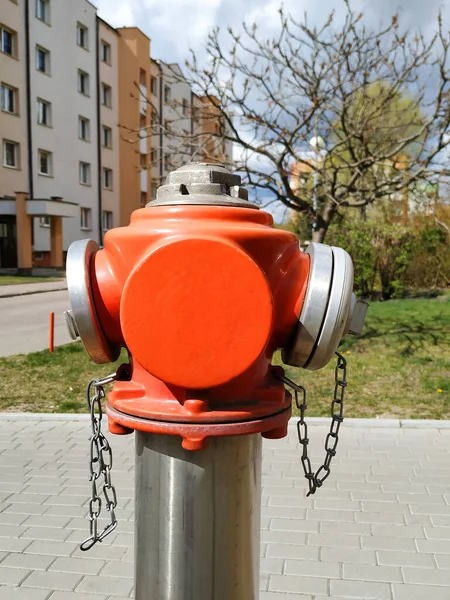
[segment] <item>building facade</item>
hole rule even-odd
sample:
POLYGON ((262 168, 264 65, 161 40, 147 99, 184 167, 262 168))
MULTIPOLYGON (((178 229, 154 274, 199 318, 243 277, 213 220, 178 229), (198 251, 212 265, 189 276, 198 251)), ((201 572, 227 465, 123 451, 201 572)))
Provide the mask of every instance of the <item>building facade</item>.
POLYGON ((2 159, 0 166, 0 268, 17 266, 18 247, 30 249, 22 252, 19 267, 44 266, 63 266, 65 252, 74 240, 91 238, 102 244, 104 233, 110 228, 128 224, 131 213, 155 197, 157 188, 164 183, 167 173, 191 160, 225 161, 225 146, 211 146, 209 131, 212 121, 217 121, 217 107, 193 94, 178 65, 168 64, 151 58, 150 39, 136 27, 115 29, 97 16, 95 6, 87 0, 0 0, 0 77, 1 91, 0 136, 2 159), (203 132, 204 151, 198 152, 191 140, 195 131, 203 132))
POLYGON ((101 186, 102 234, 112 228, 120 225, 120 174, 119 149, 120 141, 118 124, 119 120, 119 58, 120 36, 117 30, 101 19, 97 17, 98 36, 100 100, 99 107, 99 130, 98 134, 100 139, 101 186))
POLYGON ((151 122, 151 112, 149 108, 150 73, 151 72, 150 39, 137 28, 131 27, 118 29, 119 39, 118 79, 119 83, 119 155, 121 176, 120 177, 120 225, 128 225, 131 213, 135 210, 146 204, 150 197, 151 173, 148 164, 151 147, 151 136, 147 135, 151 122))

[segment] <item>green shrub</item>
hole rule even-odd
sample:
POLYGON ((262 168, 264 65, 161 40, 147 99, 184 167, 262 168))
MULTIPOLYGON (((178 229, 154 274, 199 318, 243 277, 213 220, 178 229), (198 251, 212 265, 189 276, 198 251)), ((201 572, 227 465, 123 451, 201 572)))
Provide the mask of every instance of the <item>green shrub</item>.
POLYGON ((397 298, 404 296, 406 273, 411 260, 415 238, 412 230, 396 224, 390 225, 359 221, 347 221, 332 225, 329 230, 326 242, 332 245, 340 246, 349 252, 353 260, 355 271, 355 290, 358 295, 364 297, 373 296, 377 286, 379 285, 383 299, 397 298))
POLYGON ((326 241, 327 244, 344 248, 351 255, 353 262, 355 271, 354 278, 354 288, 356 293, 362 297, 369 297, 372 295, 376 281, 377 271, 377 260, 375 247, 373 243, 373 232, 366 222, 360 221, 342 221, 331 226, 328 231, 326 241))

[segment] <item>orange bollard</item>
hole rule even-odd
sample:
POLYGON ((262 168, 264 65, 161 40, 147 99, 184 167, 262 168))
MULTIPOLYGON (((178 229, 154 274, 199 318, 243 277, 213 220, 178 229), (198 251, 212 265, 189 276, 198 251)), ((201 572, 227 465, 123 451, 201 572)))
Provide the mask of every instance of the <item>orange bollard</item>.
POLYGON ((49 350, 51 353, 54 352, 54 316, 55 316, 54 312, 50 312, 49 335, 49 350))

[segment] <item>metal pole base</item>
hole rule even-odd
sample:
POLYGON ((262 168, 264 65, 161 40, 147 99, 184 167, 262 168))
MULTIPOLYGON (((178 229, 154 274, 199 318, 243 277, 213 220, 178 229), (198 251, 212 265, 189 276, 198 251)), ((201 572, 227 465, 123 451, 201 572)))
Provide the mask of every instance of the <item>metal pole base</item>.
POLYGON ((210 438, 207 449, 199 451, 187 451, 182 448, 180 437, 136 432, 135 600, 259 600, 260 517, 261 497, 261 435, 210 438))

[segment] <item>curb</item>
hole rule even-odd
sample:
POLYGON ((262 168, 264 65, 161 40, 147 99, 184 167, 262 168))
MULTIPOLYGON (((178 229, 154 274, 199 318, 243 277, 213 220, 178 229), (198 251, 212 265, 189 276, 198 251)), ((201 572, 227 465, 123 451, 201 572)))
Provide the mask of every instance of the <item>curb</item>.
MULTIPOLYGON (((344 420, 343 427, 354 428, 362 427, 369 428, 406 429, 450 429, 450 420, 433 420, 397 419, 370 419, 348 418, 344 420)), ((84 421, 90 420, 90 415, 83 413, 0 413, 0 422, 11 421, 84 421)), ((308 419, 308 424, 312 426, 329 426, 330 418, 312 417, 308 419)), ((299 418, 295 417, 289 423, 289 428, 295 428, 299 418)))
POLYGON ((15 293, 5 294, 1 294, 0 292, 0 299, 5 298, 19 297, 44 293, 49 293, 67 290, 67 286, 63 286, 65 287, 56 288, 49 290, 45 290, 27 291, 15 293))
MULTIPOLYGON (((342 428, 356 428, 361 427, 377 429, 450 429, 450 420, 414 419, 403 419, 353 418, 344 418, 342 428)), ((317 417, 313 417, 307 420, 308 425, 317 426, 329 426, 330 422, 330 418, 317 417)), ((294 428, 299 419, 298 417, 293 417, 288 426, 294 428)))

